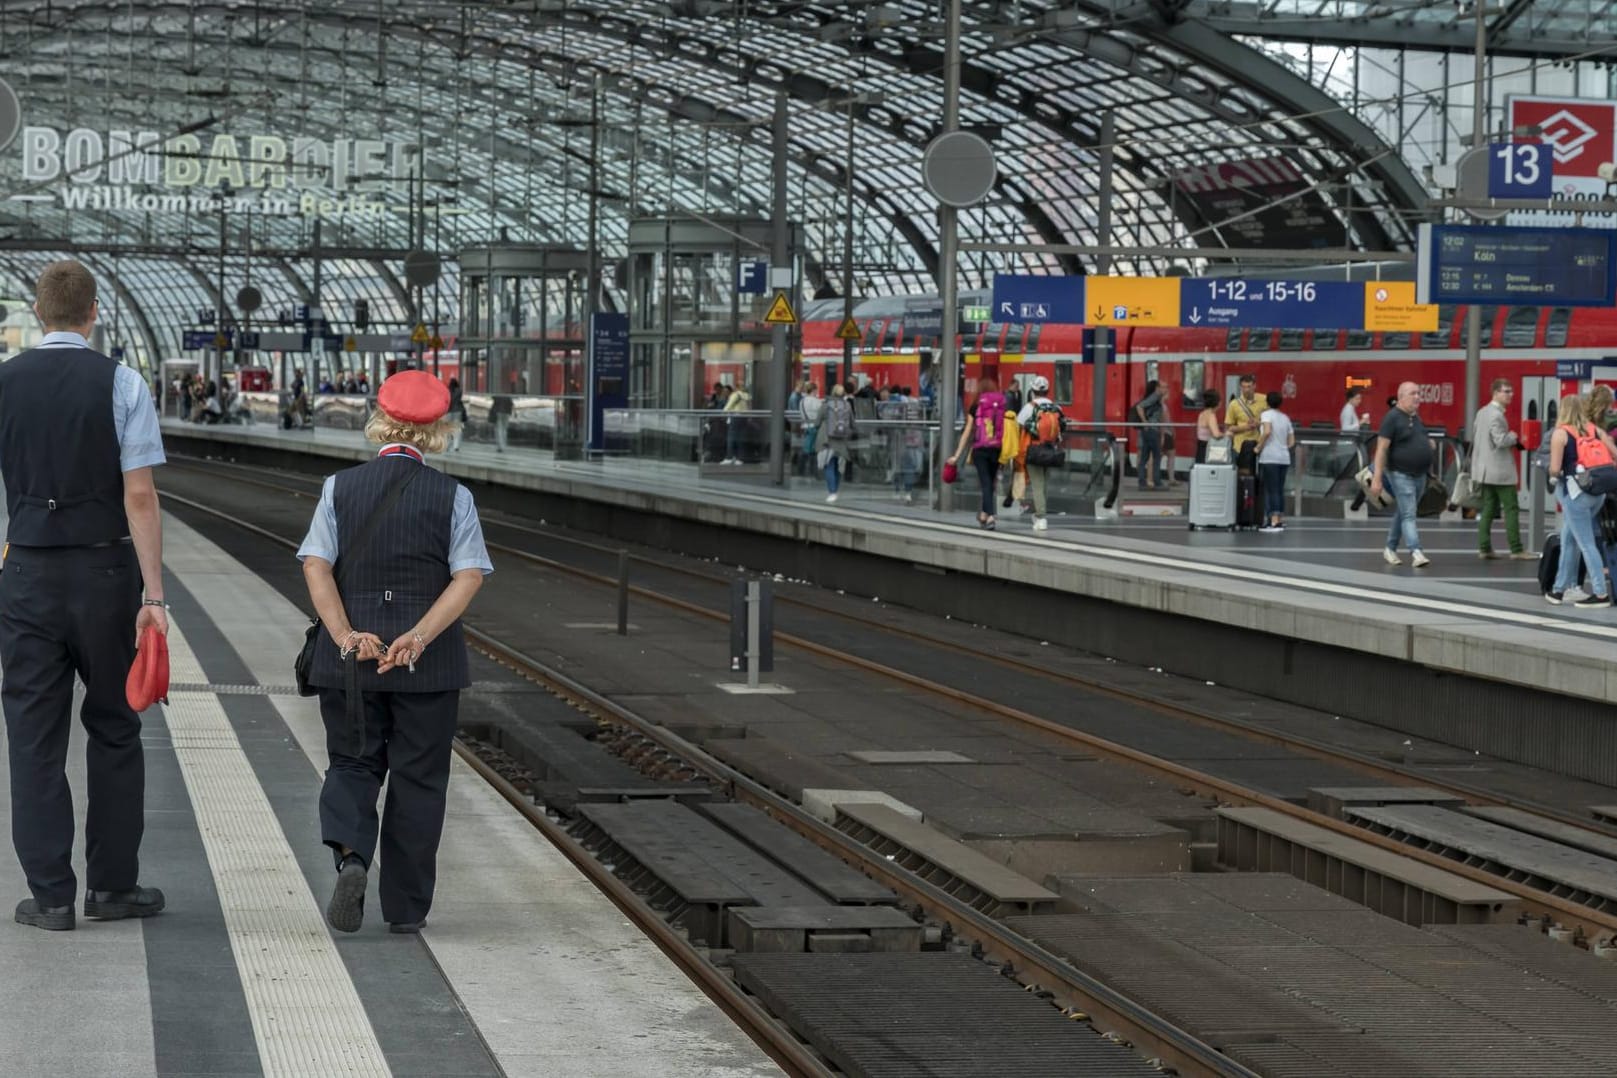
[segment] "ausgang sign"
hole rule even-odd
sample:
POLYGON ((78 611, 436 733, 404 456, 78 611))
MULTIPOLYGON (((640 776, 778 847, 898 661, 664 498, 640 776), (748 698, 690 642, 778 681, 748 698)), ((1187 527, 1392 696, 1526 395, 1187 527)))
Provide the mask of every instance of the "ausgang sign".
MULTIPOLYGON (((162 136, 155 132, 77 127, 69 130, 32 125, 23 127, 18 141, 24 185, 54 195, 66 209, 199 212, 218 208, 221 184, 230 187, 226 208, 272 214, 330 217, 379 216, 388 212, 387 203, 368 197, 405 183, 416 163, 413 144, 380 139, 284 137, 274 134, 229 132, 162 136)), ((0 93, 0 147, 4 146, 5 97, 0 93)))

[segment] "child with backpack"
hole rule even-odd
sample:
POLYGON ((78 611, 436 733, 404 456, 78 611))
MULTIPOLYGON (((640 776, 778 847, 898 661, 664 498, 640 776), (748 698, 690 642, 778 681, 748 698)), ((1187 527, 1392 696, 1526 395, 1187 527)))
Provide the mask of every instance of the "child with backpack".
POLYGON ((1065 465, 1065 454, 1063 434, 1065 420, 1062 411, 1048 396, 1049 383, 1047 378, 1041 375, 1032 379, 1030 399, 1017 415, 1016 422, 1026 433, 1027 444, 1024 452, 1028 486, 1034 509, 1033 531, 1047 531, 1047 480, 1050 469, 1065 465))
POLYGON ((996 488, 1005 424, 1005 397, 999 392, 996 380, 985 376, 978 381, 978 396, 969 410, 953 460, 962 457, 970 445, 970 455, 978 476, 982 507, 977 516, 979 527, 992 531, 998 523, 994 513, 996 488))
POLYGON ((820 448, 817 460, 825 476, 828 493, 826 501, 833 504, 837 501, 842 469, 851 461, 851 442, 854 436, 854 413, 844 385, 833 385, 830 398, 825 401, 819 431, 820 448))

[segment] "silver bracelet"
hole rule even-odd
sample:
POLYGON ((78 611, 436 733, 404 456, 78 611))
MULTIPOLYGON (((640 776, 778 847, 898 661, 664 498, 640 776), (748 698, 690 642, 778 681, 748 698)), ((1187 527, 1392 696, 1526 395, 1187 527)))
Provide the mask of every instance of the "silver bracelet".
POLYGON ((170 607, 164 600, 158 599, 142 599, 142 606, 158 607, 166 610, 170 607))

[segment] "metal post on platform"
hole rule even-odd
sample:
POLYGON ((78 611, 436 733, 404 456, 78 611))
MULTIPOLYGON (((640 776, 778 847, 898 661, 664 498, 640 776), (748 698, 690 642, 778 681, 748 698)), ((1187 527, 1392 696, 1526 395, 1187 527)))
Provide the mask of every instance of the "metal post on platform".
POLYGON ((1529 553, 1537 553, 1543 532, 1544 507, 1542 493, 1543 486, 1537 481, 1538 465, 1534 453, 1524 454, 1525 464, 1524 470, 1527 496, 1529 505, 1527 534, 1524 538, 1524 550, 1529 553))
MULTIPOLYGON (((1108 249, 1111 243, 1112 177, 1114 160, 1115 118, 1110 110, 1102 115, 1100 132, 1097 222, 1097 246, 1108 249)), ((1106 394, 1112 345, 1112 330, 1104 325, 1092 329, 1092 421, 1097 429, 1103 428, 1106 420, 1106 394)), ((1113 256, 1107 251, 1096 256, 1096 269, 1099 276, 1109 275, 1113 256)))
MULTIPOLYGON (((768 369, 772 373, 765 385, 769 403, 769 464, 771 483, 784 486, 786 428, 785 407, 792 364, 789 329, 786 324, 775 324, 772 331, 772 356, 768 369)), ((789 119, 785 92, 778 92, 775 99, 772 145, 773 182, 774 186, 772 272, 793 266, 788 221, 788 183, 789 119)), ((795 307, 800 302, 794 294, 792 301, 795 307)))
MULTIPOLYGON (((1487 111, 1486 98, 1487 88, 1485 74, 1486 67, 1487 27, 1484 0, 1473 0, 1476 20, 1472 146, 1480 152, 1485 145, 1487 111)), ((1479 406, 1481 374, 1480 370, 1481 336, 1483 311, 1480 305, 1473 303, 1468 306, 1466 324, 1466 354, 1463 380, 1465 397, 1460 413, 1466 423, 1479 406)), ((1463 428, 1459 433, 1460 441, 1464 444, 1468 432, 1463 428)))
MULTIPOLYGON (((958 322, 958 211, 950 204, 939 202, 939 253, 938 270, 942 320, 940 348, 943 375, 939 405, 939 452, 933 463, 933 472, 940 474, 944 463, 955 448, 955 424, 960 398, 958 322)), ((962 7, 961 0, 948 0, 945 33, 943 135, 958 130, 961 83, 960 63, 962 7)), ((937 485, 937 508, 945 513, 953 509, 952 486, 941 483, 937 485)))
POLYGON ((617 599, 617 634, 625 637, 628 633, 629 569, 629 555, 627 551, 620 551, 618 558, 617 599))
POLYGON ((761 597, 760 582, 756 580, 747 581, 746 592, 747 635, 747 684, 749 689, 757 690, 760 682, 761 629, 760 608, 761 597))
POLYGON ((730 640, 730 670, 736 673, 745 668, 747 675, 746 683, 720 683, 718 687, 729 693, 788 694, 791 690, 778 685, 760 683, 760 674, 773 671, 773 654, 772 583, 768 578, 743 580, 737 579, 732 582, 730 640))

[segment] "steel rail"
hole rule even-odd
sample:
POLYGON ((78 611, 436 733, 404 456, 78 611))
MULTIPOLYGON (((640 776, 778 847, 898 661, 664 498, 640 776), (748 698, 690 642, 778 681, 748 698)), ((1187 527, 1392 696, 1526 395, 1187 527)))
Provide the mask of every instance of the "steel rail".
MULTIPOLYGON (((1113 759, 1174 777, 1199 795, 1235 805, 1260 806, 1514 895, 1529 912, 1548 916, 1579 931, 1586 940, 1617 936, 1617 916, 1431 851, 1420 849, 1281 799, 1172 761, 950 686, 943 685, 778 629, 774 638, 798 649, 979 709, 1078 744, 1113 759)), ((1333 762, 1339 762, 1489 804, 1519 808, 1599 833, 1617 834, 1550 807, 1515 800, 1443 778, 1431 778, 1356 753, 1164 703, 1137 694, 1066 675, 1054 675, 1124 702, 1149 707, 1193 721, 1217 725, 1333 762)), ((515 547, 490 542, 491 549, 604 586, 618 587, 617 579, 515 547)), ((631 594, 708 620, 729 621, 729 613, 633 584, 631 594)), ((808 608, 931 643, 935 639, 802 602, 808 608)), ((497 520, 493 523, 599 551, 601 547, 497 520)), ((635 556, 640 562, 713 582, 707 574, 635 556)), ((294 489, 253 479, 255 484, 307 496, 294 489)), ((959 645, 937 640, 937 645, 960 650, 959 645)))
MULTIPOLYGON (((593 857, 507 780, 501 777, 458 738, 454 742, 455 752, 618 907, 694 983, 789 1074, 797 1078, 830 1078, 833 1072, 742 989, 710 962, 600 861, 593 857)), ((297 542, 226 512, 185 497, 166 492, 161 496, 214 516, 269 541, 296 550, 297 542)), ((486 635, 469 627, 465 630, 487 648, 494 646, 486 635)))
MULTIPOLYGON (((1256 1072, 1229 1058, 1209 1044, 929 882, 922 880, 664 727, 643 718, 558 671, 470 625, 462 625, 467 636, 480 648, 607 722, 626 726, 717 782, 737 800, 751 804, 910 899, 934 919, 951 925, 956 935, 976 943, 984 956, 1008 966, 1024 984, 1052 992, 1052 997, 1066 1004, 1069 1017, 1100 1018, 1131 1045, 1188 1075, 1222 1078, 1259 1078, 1256 1072)), ((295 541, 215 507, 166 491, 162 496, 288 548, 297 548, 295 541)), ((582 869, 584 857, 606 871, 548 819, 540 830, 582 869)), ((625 885, 615 877, 610 888, 591 871, 588 875, 624 912, 625 885)), ((536 827, 544 815, 531 806, 524 808, 515 787, 516 805, 536 827)), ((647 932, 663 947, 665 931, 673 941, 678 938, 665 923, 661 929, 647 932)), ((766 1034, 780 1027, 771 1021, 756 1031, 744 1024, 750 1035, 766 1034)), ((757 1042, 774 1057, 775 1037, 769 1036, 757 1042)), ((712 996, 727 1012, 737 1001, 712 996)), ((488 779, 490 768, 478 765, 479 774, 488 779)), ((683 969, 688 959, 670 955, 683 969)), ((823 1068, 792 1073, 824 1074, 823 1068)), ((470 753, 462 744, 457 748, 465 759, 470 753)), ((706 976, 696 982, 707 990, 706 976)), ((510 801, 512 795, 494 785, 510 801)))
POLYGON ((829 1078, 834 1072, 731 979, 705 958, 626 884, 554 822, 527 797, 457 738, 454 745, 457 754, 599 889, 695 983, 788 1074, 805 1078, 829 1078))

